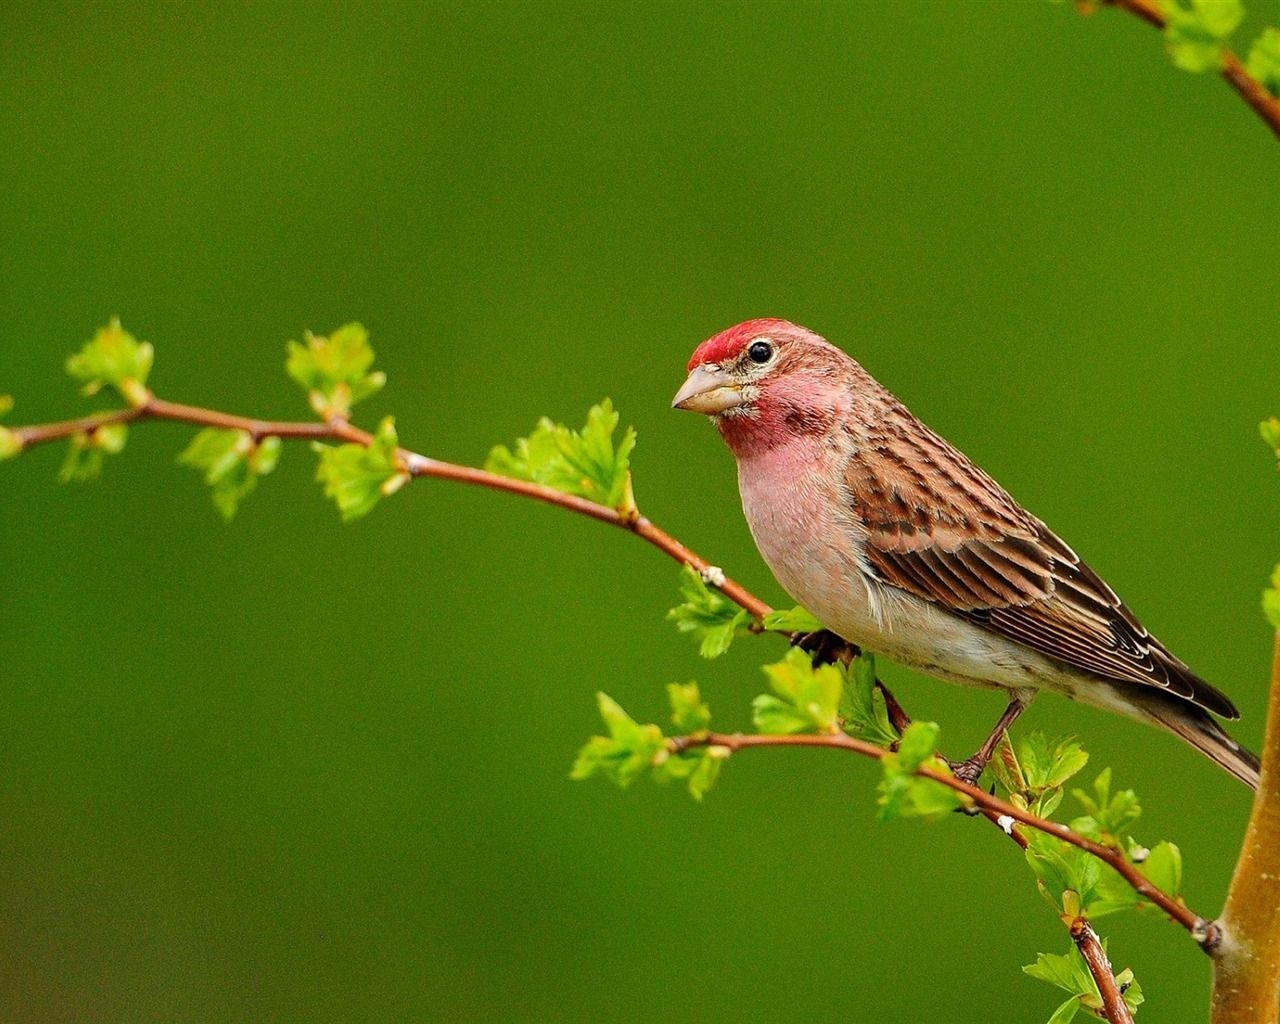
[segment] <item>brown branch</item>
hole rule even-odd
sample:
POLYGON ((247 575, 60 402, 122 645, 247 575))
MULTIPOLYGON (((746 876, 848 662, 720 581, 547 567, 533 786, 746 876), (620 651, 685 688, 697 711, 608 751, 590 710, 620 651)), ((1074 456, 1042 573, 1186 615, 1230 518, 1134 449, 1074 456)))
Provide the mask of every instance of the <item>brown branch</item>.
MULTIPOLYGON (((399 454, 406 471, 414 476, 444 479, 519 495, 559 507, 632 532, 674 560, 691 566, 728 598, 748 612, 758 627, 771 607, 740 584, 719 574, 713 565, 645 517, 633 512, 620 511, 534 483, 505 477, 482 470, 435 459, 401 448, 399 454)), ((83 433, 91 434, 104 426, 148 420, 163 420, 215 428, 245 431, 256 441, 266 438, 328 440, 369 445, 373 435, 341 419, 318 422, 271 421, 244 417, 204 408, 162 400, 146 392, 137 406, 56 423, 8 428, 24 449, 83 433)))
MULTIPOLYGON (((1017 836, 1012 823, 1018 823, 1077 847, 1111 867, 1141 896, 1153 903, 1184 929, 1207 951, 1213 952, 1218 942, 1217 925, 1197 915, 1178 899, 1155 886, 1117 849, 1098 843, 1057 822, 1044 818, 945 772, 922 766, 914 774, 939 783, 966 797, 974 807, 1024 847, 1025 839, 1017 836)), ((708 733, 669 739, 669 748, 673 754, 697 747, 722 747, 731 752, 762 747, 812 747, 842 750, 876 760, 882 760, 889 751, 873 744, 842 733, 817 735, 776 735, 708 733)))
POLYGON ((1134 1020, 1117 982, 1112 968, 1096 932, 1085 918, 1077 917, 1068 924, 1069 934, 1080 952, 1096 984, 1103 1003, 1103 1011, 1110 1024, 1134 1024, 1134 1020))
MULTIPOLYGON (((515 494, 550 504, 632 532, 671 558, 692 567, 752 616, 758 627, 771 607, 739 584, 727 578, 702 557, 637 512, 620 511, 531 482, 505 477, 472 467, 442 461, 402 448, 398 453, 406 472, 412 476, 445 479, 515 494)), ((327 440, 368 445, 374 436, 342 419, 314 422, 277 421, 256 419, 163 400, 143 391, 136 406, 62 422, 11 428, 10 433, 26 448, 121 423, 160 420, 245 432, 256 441, 267 438, 327 440)), ((1025 849, 1026 839, 1012 826, 1015 821, 1074 845, 1112 866, 1140 895, 1155 903, 1208 949, 1216 942, 1217 928, 1153 885, 1116 850, 1092 841, 1062 825, 1035 815, 948 774, 923 767, 916 773, 945 785, 966 796, 981 813, 1025 849)), ((672 740, 674 750, 715 744, 733 750, 762 746, 818 746, 840 748, 879 760, 887 751, 849 736, 758 736, 711 734, 703 737, 672 740)), ((895 713, 895 720, 910 721, 886 689, 886 703, 895 713)))
POLYGON ((1261 773, 1240 856, 1236 865, 1221 920, 1222 940, 1215 962, 1210 1019, 1215 1024, 1274 1024, 1280 1016, 1280 631, 1276 632, 1261 773))
MULTIPOLYGON (((1220 73, 1225 80, 1271 130, 1280 139, 1280 99, 1273 95, 1259 82, 1249 74, 1240 60, 1231 50, 1223 48, 1220 73)), ((1102 0, 1102 2, 1125 10, 1152 26, 1163 31, 1167 23, 1159 4, 1154 0, 1102 0)))

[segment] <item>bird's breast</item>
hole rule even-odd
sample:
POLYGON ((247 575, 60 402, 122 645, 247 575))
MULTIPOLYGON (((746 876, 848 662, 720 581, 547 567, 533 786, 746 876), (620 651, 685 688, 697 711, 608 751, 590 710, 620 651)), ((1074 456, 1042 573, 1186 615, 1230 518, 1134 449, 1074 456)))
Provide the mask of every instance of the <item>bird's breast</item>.
POLYGON ((842 484, 844 468, 837 453, 809 440, 738 460, 739 482, 745 517, 761 554, 782 587, 835 633, 869 650, 941 678, 965 684, 1019 689, 1047 685, 1056 672, 1043 656, 977 626, 927 600, 880 581, 866 560, 867 531, 842 484))

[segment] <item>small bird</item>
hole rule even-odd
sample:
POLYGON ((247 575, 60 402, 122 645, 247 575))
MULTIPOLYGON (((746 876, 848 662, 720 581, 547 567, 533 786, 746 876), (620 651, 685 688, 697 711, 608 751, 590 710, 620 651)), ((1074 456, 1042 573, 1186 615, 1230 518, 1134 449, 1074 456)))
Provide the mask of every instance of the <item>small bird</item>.
POLYGON ((753 319, 729 328, 697 346, 672 406, 710 416, 736 458, 743 510, 757 547, 782 587, 841 639, 946 681, 1007 691, 1009 705, 983 747, 956 772, 975 782, 1006 730, 1040 689, 1163 727, 1252 787, 1257 788, 1259 760, 1228 736, 1212 716, 1240 717, 1229 698, 1196 675, 1144 628, 1108 585, 1041 521, 1027 511, 984 471, 918 419, 854 360, 820 336, 783 319, 753 319))

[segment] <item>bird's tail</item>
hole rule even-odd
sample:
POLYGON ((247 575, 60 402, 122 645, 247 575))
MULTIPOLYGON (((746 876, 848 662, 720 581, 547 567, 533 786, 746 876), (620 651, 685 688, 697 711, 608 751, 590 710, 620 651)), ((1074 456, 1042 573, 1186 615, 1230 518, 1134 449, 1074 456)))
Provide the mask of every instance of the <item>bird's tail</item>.
POLYGON ((1158 695, 1158 699, 1142 702, 1143 715, 1154 724, 1173 733, 1253 789, 1258 789, 1260 762, 1258 757, 1235 741, 1208 713, 1188 702, 1158 695))

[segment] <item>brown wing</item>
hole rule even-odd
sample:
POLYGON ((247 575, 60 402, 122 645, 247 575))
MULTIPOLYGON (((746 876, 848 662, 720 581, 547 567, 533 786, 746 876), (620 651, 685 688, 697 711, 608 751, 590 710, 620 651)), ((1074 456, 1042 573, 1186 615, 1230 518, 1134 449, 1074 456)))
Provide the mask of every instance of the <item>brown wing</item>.
POLYGON ((1105 680, 1158 687, 1227 718, 1239 717, 1230 699, 1198 677, 1148 633, 1105 582, 1041 522, 1024 510, 989 476, 889 397, 847 468, 846 483, 855 509, 868 531, 867 560, 884 581, 946 607, 988 629, 1105 680))

